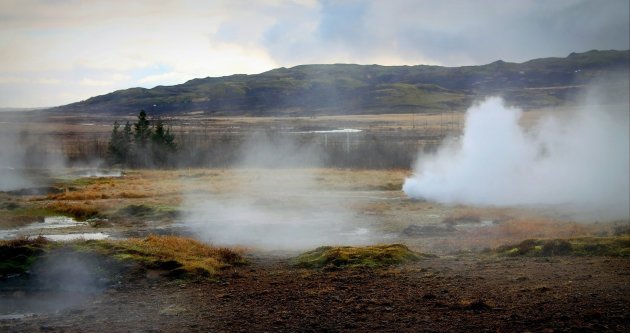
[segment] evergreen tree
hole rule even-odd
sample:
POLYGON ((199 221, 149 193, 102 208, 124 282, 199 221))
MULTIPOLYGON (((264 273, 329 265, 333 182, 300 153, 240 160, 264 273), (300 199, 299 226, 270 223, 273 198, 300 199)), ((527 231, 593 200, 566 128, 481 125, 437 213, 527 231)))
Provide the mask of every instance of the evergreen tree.
POLYGON ((142 148, 146 147, 147 143, 148 143, 152 133, 150 125, 150 121, 148 120, 146 112, 142 109, 138 116, 138 121, 134 125, 134 137, 136 145, 142 148))
POLYGON ((175 137, 175 135, 171 133, 171 127, 169 126, 166 131, 165 135, 164 136, 164 143, 167 148, 173 151, 175 151, 177 150, 177 146, 175 142, 174 143, 175 137))
POLYGON ((128 145, 126 145, 124 137, 124 133, 120 129, 120 124, 116 121, 114 124, 111 134, 110 141, 108 147, 108 159, 110 164, 124 164, 126 157, 128 153, 128 145))
POLYGON ((144 167, 149 166, 151 152, 148 146, 152 135, 152 131, 150 126, 150 122, 145 111, 142 109, 138 116, 138 121, 134 125, 134 144, 135 142, 134 156, 133 160, 131 164, 135 166, 144 167))
POLYGON ((122 129, 120 125, 116 120, 113 127, 107 153, 109 163, 135 167, 162 166, 172 165, 177 148, 175 141, 175 137, 172 133, 170 127, 165 128, 162 119, 158 118, 152 127, 146 113, 143 109, 139 114, 137 122, 132 124, 128 121, 122 129))
POLYGON ((158 118, 155 123, 151 139, 152 145, 153 162, 154 160, 157 165, 164 166, 171 164, 173 158, 173 154, 176 150, 176 146, 174 142, 174 135, 171 134, 170 128, 165 129, 162 119, 158 118))
POLYGON ((133 136, 132 127, 129 121, 127 121, 123 129, 122 133, 123 141, 122 139, 125 149, 125 153, 124 157, 123 162, 124 165, 128 165, 130 161, 130 160, 133 156, 133 136))

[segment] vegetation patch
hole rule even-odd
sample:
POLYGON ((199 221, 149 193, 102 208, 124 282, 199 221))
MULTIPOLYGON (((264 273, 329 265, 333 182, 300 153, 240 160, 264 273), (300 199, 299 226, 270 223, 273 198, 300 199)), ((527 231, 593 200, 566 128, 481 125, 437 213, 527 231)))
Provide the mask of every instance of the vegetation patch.
POLYGON ((495 252, 501 255, 512 256, 528 256, 532 257, 543 256, 600 256, 623 257, 630 257, 630 237, 625 236, 623 237, 586 237, 567 239, 553 239, 547 240, 529 239, 515 245, 507 245, 498 247, 495 252))
POLYGON ((311 251, 306 252, 293 259, 291 264, 298 267, 309 268, 346 268, 369 267, 374 268, 401 264, 418 260, 427 255, 414 252, 404 245, 400 244, 393 244, 389 245, 383 245, 359 247, 351 247, 347 246, 339 247, 324 246, 311 251))
POLYGON ((154 219, 173 219, 177 218, 180 214, 180 212, 172 207, 168 206, 161 206, 155 207, 143 204, 139 204, 137 205, 129 205, 118 210, 115 215, 116 217, 125 218, 140 218, 145 219, 149 218, 154 219))
POLYGON ((192 239, 183 237, 151 235, 145 238, 134 238, 123 240, 91 240, 74 242, 74 246, 81 250, 94 250, 106 255, 110 255, 122 260, 132 260, 140 263, 146 268, 166 271, 168 276, 177 277, 210 276, 225 268, 247 263, 239 252, 226 248, 213 247, 192 239))
POLYGON ((99 210, 88 203, 84 202, 75 202, 55 201, 48 204, 47 208, 59 214, 73 217, 74 218, 79 221, 84 221, 91 218, 95 217, 99 215, 99 210))
POLYGON ((0 241, 0 277, 4 277, 16 274, 21 274, 29 270, 31 266, 45 251, 52 244, 45 238, 40 236, 36 238, 28 238, 28 237, 11 240, 0 241))
POLYGON ((125 207, 118 210, 118 215, 120 215, 130 217, 144 217, 148 215, 151 215, 155 213, 155 209, 146 205, 142 204, 138 204, 140 205, 129 205, 125 207))
POLYGON ((10 210, 8 211, 14 210, 20 208, 20 206, 18 203, 11 201, 7 201, 5 202, 0 202, 0 209, 3 210, 10 210))
POLYGON ((35 207, 31 205, 26 206, 21 206, 18 208, 11 210, 0 210, 0 228, 16 228, 33 223, 40 222, 44 222, 45 217, 59 215, 58 213, 50 209, 35 207))

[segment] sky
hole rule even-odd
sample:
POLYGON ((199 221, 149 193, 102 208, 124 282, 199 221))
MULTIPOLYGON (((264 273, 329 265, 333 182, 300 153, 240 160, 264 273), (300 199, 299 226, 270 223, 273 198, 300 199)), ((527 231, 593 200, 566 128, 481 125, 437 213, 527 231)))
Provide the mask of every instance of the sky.
POLYGON ((161 0, 0 0, 0 107, 40 107, 62 105, 125 88, 180 84, 194 78, 238 74, 256 74, 275 68, 317 63, 344 63, 398 65, 430 64, 447 66, 478 65, 499 60, 521 62, 540 57, 564 57, 573 52, 582 52, 594 49, 630 49, 630 1, 626 0, 474 0, 390 0, 386 1, 282 0, 241 1, 161 0))

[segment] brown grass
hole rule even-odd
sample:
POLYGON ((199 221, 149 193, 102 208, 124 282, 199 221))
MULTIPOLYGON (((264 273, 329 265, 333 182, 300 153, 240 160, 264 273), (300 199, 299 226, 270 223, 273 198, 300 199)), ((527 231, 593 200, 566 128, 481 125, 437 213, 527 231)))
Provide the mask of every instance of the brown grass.
POLYGON ((91 248, 96 248, 108 254, 112 254, 121 259, 127 259, 141 262, 150 267, 159 268, 167 267, 178 272, 211 275, 224 268, 246 263, 241 254, 233 249, 214 247, 189 238, 174 236, 165 236, 151 235, 145 238, 134 238, 123 240, 86 241, 77 245, 91 248))
POLYGON ((57 194, 49 195, 48 198, 50 200, 71 200, 75 201, 80 200, 90 200, 105 199, 109 198, 109 195, 100 191, 90 189, 92 190, 70 191, 57 194))
POLYGON ((78 202, 56 201, 52 201, 46 205, 46 208, 56 212, 63 215, 69 215, 79 220, 85 220, 96 216, 99 214, 99 210, 90 203, 88 202, 78 202))

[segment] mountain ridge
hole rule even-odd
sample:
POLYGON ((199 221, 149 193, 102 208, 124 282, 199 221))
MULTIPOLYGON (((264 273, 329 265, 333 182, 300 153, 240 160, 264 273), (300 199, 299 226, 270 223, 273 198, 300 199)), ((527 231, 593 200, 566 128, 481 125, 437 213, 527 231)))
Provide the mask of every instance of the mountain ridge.
POLYGON ((178 85, 147 88, 129 88, 90 98, 83 101, 48 109, 49 112, 85 112, 116 115, 132 115, 143 109, 155 114, 180 114, 193 113, 220 116, 271 116, 288 115, 295 116, 421 112, 435 112, 465 108, 481 96, 502 95, 509 103, 525 108, 532 108, 559 105, 575 97, 583 86, 595 79, 621 71, 628 71, 630 59, 628 50, 592 51, 573 53, 564 58, 554 57, 533 59, 519 64, 500 60, 485 65, 453 67, 428 65, 396 66, 341 64, 322 64, 300 65, 289 68, 281 67, 258 74, 237 74, 220 77, 195 78, 178 85))

